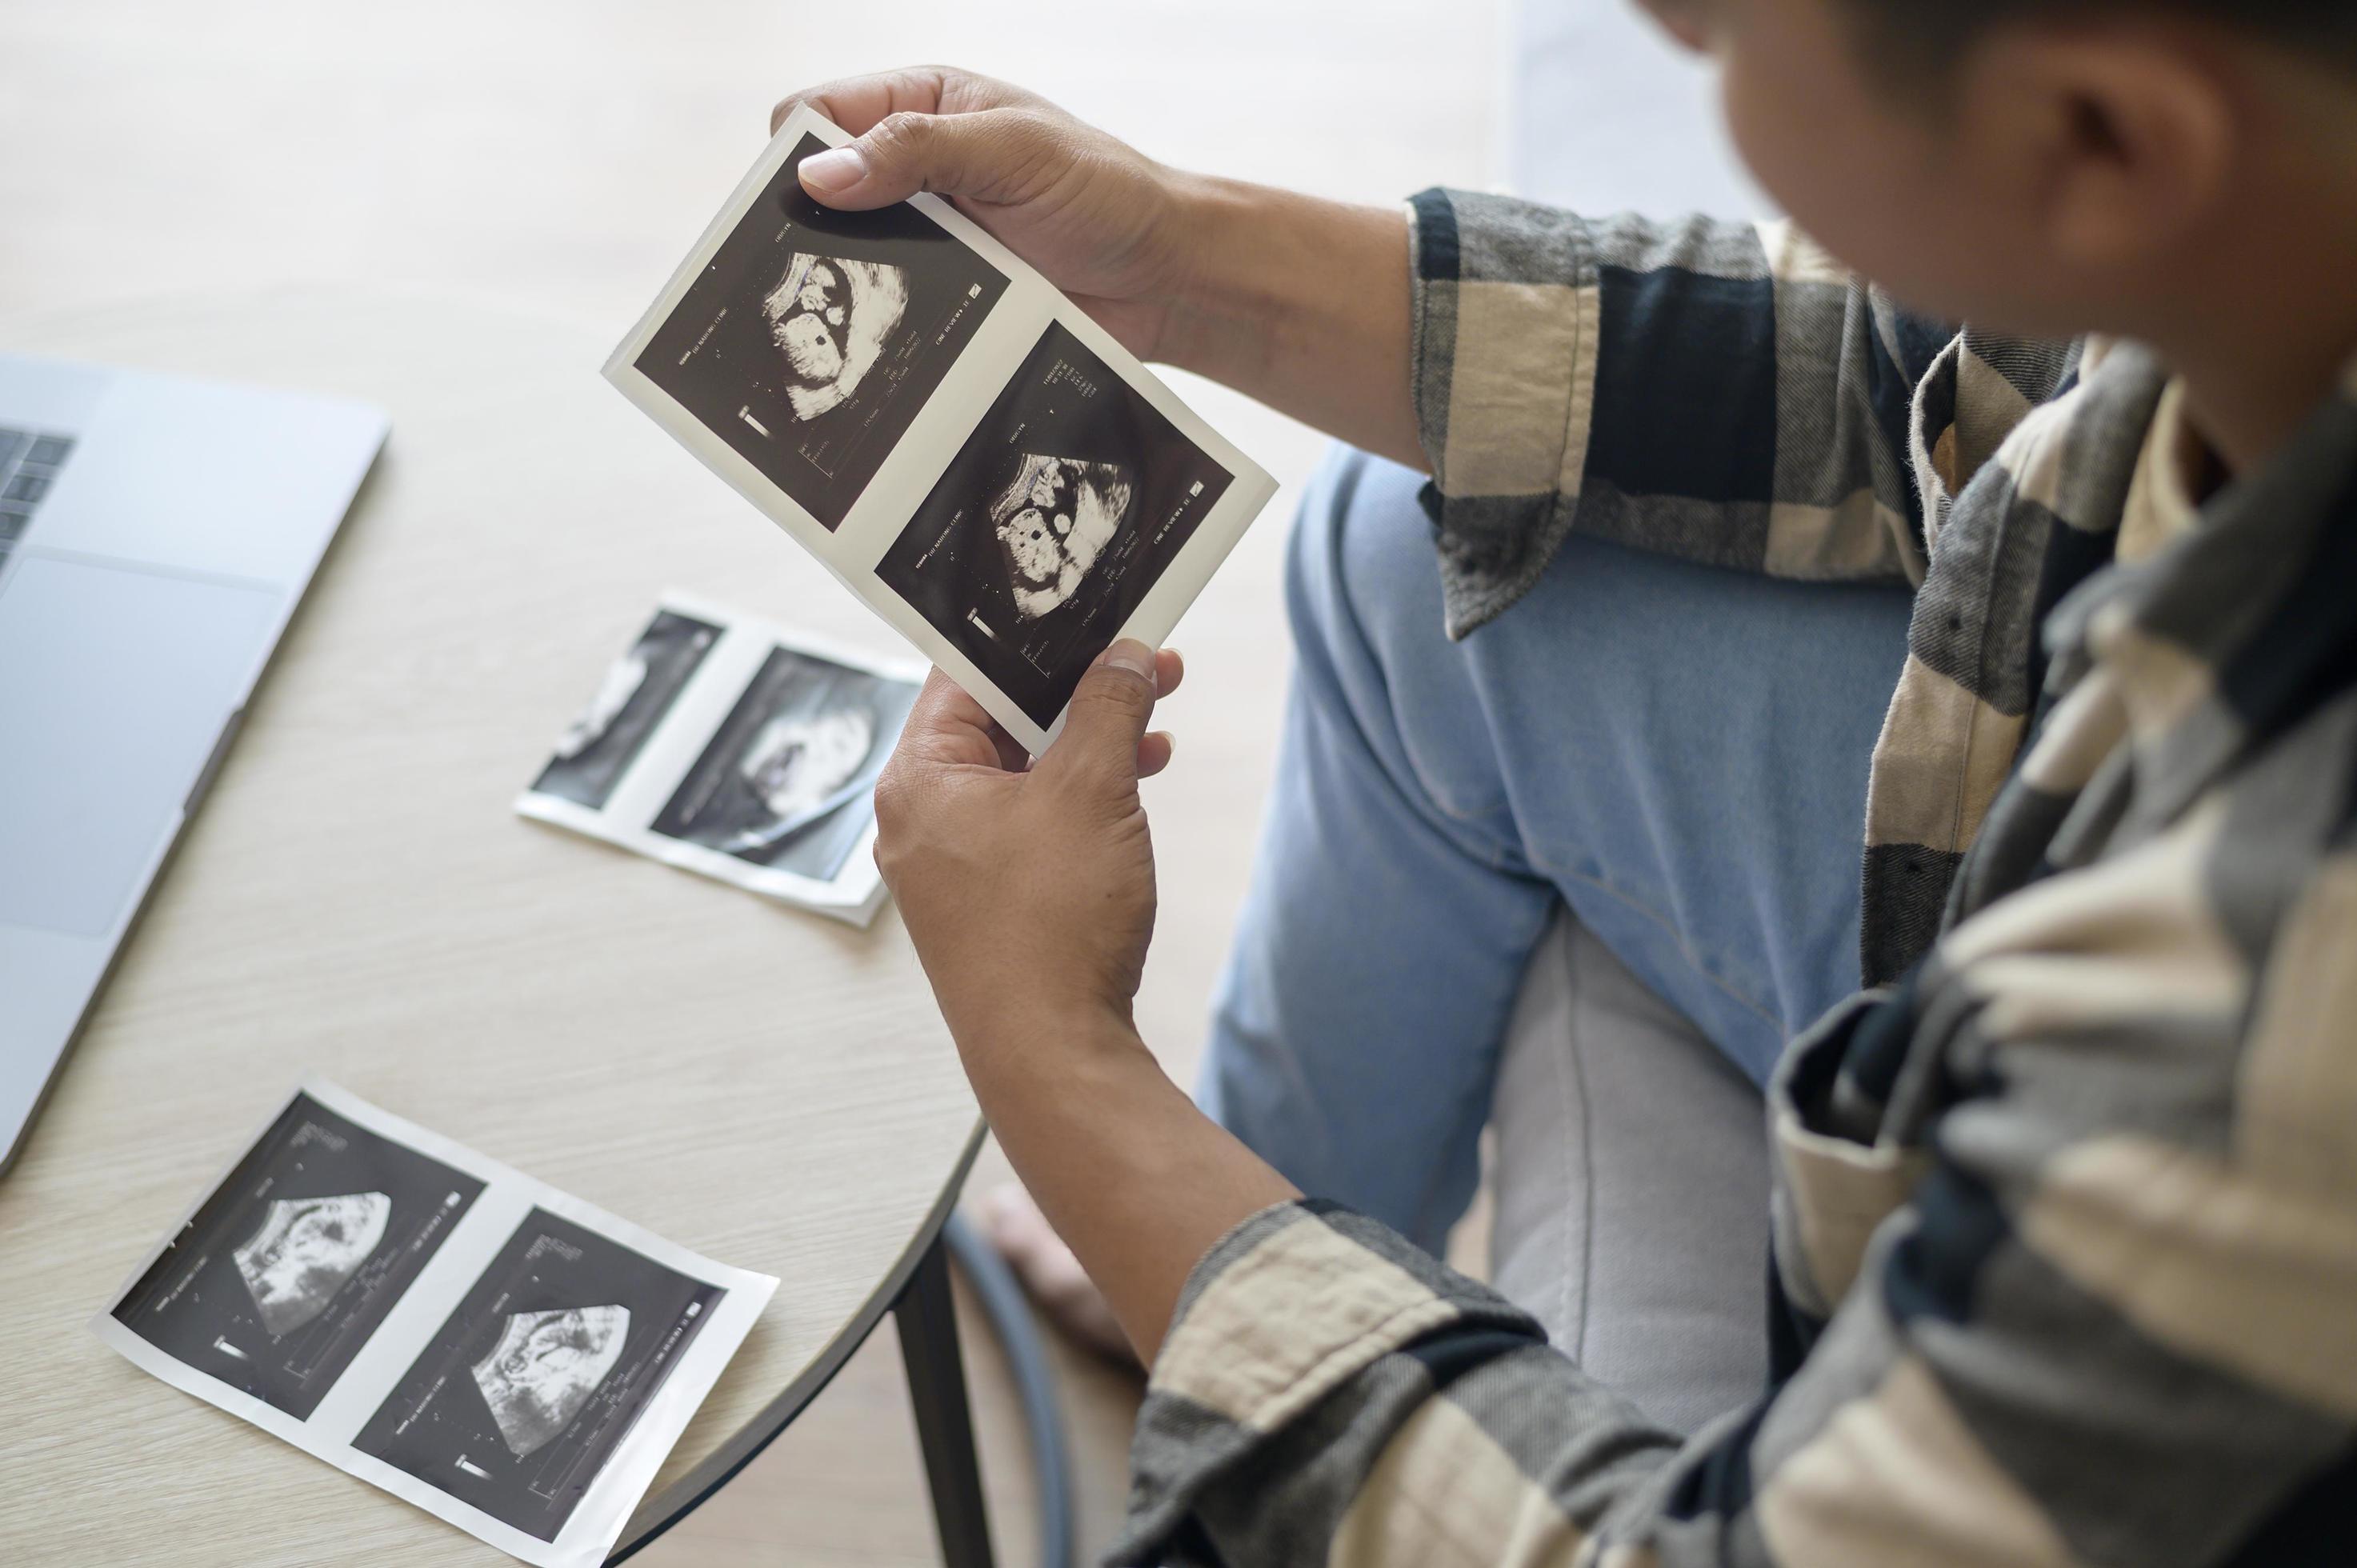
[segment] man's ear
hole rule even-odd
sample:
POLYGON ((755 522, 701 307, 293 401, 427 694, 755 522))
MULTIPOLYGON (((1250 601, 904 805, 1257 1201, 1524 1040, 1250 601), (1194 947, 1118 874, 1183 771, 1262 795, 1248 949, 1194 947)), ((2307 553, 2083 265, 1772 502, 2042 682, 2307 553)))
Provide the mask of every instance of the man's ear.
POLYGON ((2028 26, 2000 29, 1972 62, 1968 139, 1993 157, 1993 172, 2058 267, 2090 277, 2131 271, 2164 252, 2217 212, 2225 198, 2239 147, 2235 94, 2224 60, 2181 33, 2126 20, 2068 29, 2028 26))

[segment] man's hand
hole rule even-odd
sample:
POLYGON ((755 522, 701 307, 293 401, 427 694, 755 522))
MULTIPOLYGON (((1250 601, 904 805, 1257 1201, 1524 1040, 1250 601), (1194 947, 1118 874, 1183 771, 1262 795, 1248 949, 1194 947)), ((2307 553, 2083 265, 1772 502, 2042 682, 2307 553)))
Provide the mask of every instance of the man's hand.
POLYGON ((1146 730, 1157 697, 1176 689, 1184 671, 1177 656, 1126 640, 1112 647, 1080 683, 1060 737, 1027 772, 1021 749, 939 671, 931 676, 877 785, 877 860, 925 967, 990 1126, 1056 1231, 1071 1245, 1143 1360, 1152 1362, 1191 1267, 1218 1237, 1258 1208, 1298 1195, 1294 1187, 1209 1119, 1170 1081, 1136 1034, 1129 1015, 1154 923, 1155 885, 1151 843, 1136 783, 1170 761, 1170 737, 1146 730))
POLYGON ((808 194, 832 207, 856 210, 885 206, 920 191, 939 192, 1038 269, 1140 359, 1157 358, 1170 306, 1188 273, 1186 226, 1176 218, 1180 177, 1033 94, 993 80, 946 68, 917 68, 845 80, 788 96, 771 113, 772 132, 794 108, 807 103, 856 136, 855 143, 806 159, 800 171, 808 194))
POLYGON ((1146 731, 1157 697, 1176 689, 1184 672, 1178 656, 1126 640, 1109 649, 1079 685, 1060 737, 1027 772, 1021 750, 970 697, 937 671, 931 676, 877 787, 877 858, 954 1036, 964 1049, 1031 1027, 1056 1028, 1079 1016, 1127 1020, 1152 930, 1156 901, 1153 853, 1137 780, 1160 770, 1171 757, 1170 736, 1146 731))
POLYGON ((794 108, 808 103, 855 136, 853 144, 810 157, 800 167, 804 190, 820 202, 844 209, 877 209, 924 190, 939 193, 1046 276, 1139 359, 1175 364, 1227 384, 1354 446, 1417 467, 1425 464, 1410 392, 1408 241, 1399 209, 1354 207, 1168 168, 1024 90, 950 68, 926 67, 849 79, 789 95, 773 110, 771 133, 794 108))

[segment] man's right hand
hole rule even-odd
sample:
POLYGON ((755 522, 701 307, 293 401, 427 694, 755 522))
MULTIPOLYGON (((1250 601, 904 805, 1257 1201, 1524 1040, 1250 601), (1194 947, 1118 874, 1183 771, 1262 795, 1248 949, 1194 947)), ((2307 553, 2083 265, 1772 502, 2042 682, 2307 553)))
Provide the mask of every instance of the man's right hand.
POLYGON ((808 104, 856 136, 851 145, 806 159, 800 171, 808 194, 833 208, 861 210, 888 205, 921 190, 939 193, 1038 269, 1140 359, 1161 358, 1170 310, 1188 274, 1178 175, 1031 93, 990 79, 947 68, 915 68, 840 81, 788 96, 771 113, 772 132, 795 107, 808 104))

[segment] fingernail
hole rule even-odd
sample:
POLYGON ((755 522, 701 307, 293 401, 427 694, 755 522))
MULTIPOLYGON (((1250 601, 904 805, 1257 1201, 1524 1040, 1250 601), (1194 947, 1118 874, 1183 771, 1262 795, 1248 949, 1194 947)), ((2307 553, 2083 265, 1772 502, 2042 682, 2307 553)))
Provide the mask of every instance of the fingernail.
POLYGON ((799 166, 800 177, 805 188, 818 193, 832 194, 843 192, 860 183, 866 177, 867 166, 863 154, 855 146, 844 146, 824 151, 806 158, 799 166))
POLYGON ((1125 670, 1152 682, 1154 659, 1153 650, 1141 642, 1132 639, 1122 639, 1112 644, 1101 657, 1102 662, 1111 667, 1125 670))

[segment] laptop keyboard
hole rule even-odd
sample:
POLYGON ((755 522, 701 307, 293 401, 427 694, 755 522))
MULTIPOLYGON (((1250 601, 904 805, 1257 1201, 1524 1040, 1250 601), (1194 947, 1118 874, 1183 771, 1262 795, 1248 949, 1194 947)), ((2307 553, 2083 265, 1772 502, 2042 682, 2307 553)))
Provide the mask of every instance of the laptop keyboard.
POLYGON ((24 430, 0 425, 0 564, 4 564, 28 530, 34 515, 72 449, 75 438, 65 435, 24 430))

